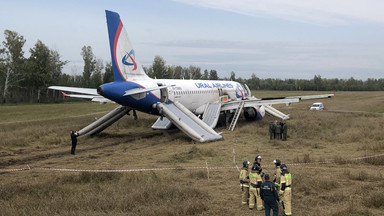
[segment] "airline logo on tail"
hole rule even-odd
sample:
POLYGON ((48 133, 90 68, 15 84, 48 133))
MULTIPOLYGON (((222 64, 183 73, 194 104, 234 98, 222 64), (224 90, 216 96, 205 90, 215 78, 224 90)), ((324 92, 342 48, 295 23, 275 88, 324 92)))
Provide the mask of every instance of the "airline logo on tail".
POLYGON ((131 66, 133 65, 133 67, 132 71, 135 71, 137 69, 137 65, 135 59, 135 53, 133 49, 129 52, 130 53, 126 52, 127 54, 122 58, 122 62, 124 65, 131 66), (132 62, 127 62, 130 60, 132 62))

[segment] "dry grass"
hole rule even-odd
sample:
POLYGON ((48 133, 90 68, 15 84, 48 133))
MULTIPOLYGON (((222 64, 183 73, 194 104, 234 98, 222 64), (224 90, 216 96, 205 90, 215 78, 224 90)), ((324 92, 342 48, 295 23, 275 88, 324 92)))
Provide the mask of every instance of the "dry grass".
POLYGON ((15 185, 11 184, 1 188, 0 193, 0 199, 2 203, 7 203, 12 200, 12 205, 6 205, 2 207, 2 215, 16 215, 20 214, 35 215, 74 215, 83 214, 94 215, 94 214, 103 215, 193 215, 199 214, 209 209, 205 201, 210 198, 208 194, 192 186, 170 185, 171 178, 164 176, 159 176, 155 173, 141 174, 134 173, 125 175, 110 173, 83 173, 79 174, 74 174, 63 177, 51 177, 51 179, 42 183, 29 183, 21 185, 15 185))
POLYGON ((183 152, 171 155, 170 159, 165 161, 161 161, 159 162, 178 163, 184 163, 194 159, 200 159, 204 157, 213 157, 217 156, 217 154, 214 150, 210 149, 201 149, 197 147, 194 145, 189 151, 185 152, 183 152))
MULTIPOLYGON (((252 161, 257 154, 262 155, 263 171, 270 174, 274 171, 272 161, 279 158, 284 163, 308 163, 333 161, 335 163, 288 167, 293 177, 293 211, 295 215, 383 215, 384 173, 383 169, 384 157, 369 158, 364 160, 350 160, 351 158, 384 153, 384 135, 382 131, 384 107, 384 94, 380 92, 336 92, 336 98, 319 100, 325 104, 326 110, 321 112, 309 112, 308 107, 315 101, 305 101, 289 106, 275 106, 282 111, 291 114, 291 118, 288 122, 288 141, 269 141, 268 124, 275 119, 270 116, 259 122, 247 122, 244 118, 240 118, 236 129, 231 133, 224 127, 215 128, 225 137, 221 141, 203 144, 194 143, 176 129, 168 131, 154 131, 149 128, 157 117, 139 113, 139 121, 135 122, 131 116, 123 118, 102 133, 94 137, 80 138, 76 155, 69 155, 70 145, 69 130, 80 129, 116 106, 90 103, 81 103, 34 105, 0 106, 0 168, 16 168, 25 166, 84 169, 123 169, 169 167, 180 167, 185 169, 137 173, 72 173, 37 171, 29 171, 0 174, 0 215, 261 215, 265 213, 252 211, 240 206, 240 198, 241 190, 238 186, 238 171, 234 169, 211 169, 208 174, 207 169, 190 169, 186 167, 205 167, 207 162, 209 167, 233 167, 233 148, 235 148, 237 165, 246 160, 252 161)), ((280 95, 303 95, 308 92, 264 92, 254 92, 255 96, 264 97, 280 95)))

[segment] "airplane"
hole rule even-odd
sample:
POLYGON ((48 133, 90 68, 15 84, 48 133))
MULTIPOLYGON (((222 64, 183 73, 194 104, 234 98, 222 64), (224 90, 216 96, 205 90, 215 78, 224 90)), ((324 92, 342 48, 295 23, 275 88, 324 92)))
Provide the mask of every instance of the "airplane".
POLYGON ((152 129, 168 130, 173 124, 196 142, 208 142, 222 139, 221 133, 215 131, 220 114, 224 114, 225 120, 229 125, 228 129, 233 130, 242 111, 246 120, 261 120, 267 113, 282 119, 289 119, 289 116, 272 107, 275 104, 284 104, 288 105, 305 99, 326 98, 332 97, 332 94, 260 99, 252 96, 249 87, 234 81, 210 80, 152 79, 146 75, 141 64, 136 58, 136 54, 129 39, 118 13, 106 10, 106 15, 113 71, 114 82, 103 84, 96 89, 59 86, 50 86, 49 89, 62 91, 64 97, 86 98, 102 103, 112 102, 121 105, 109 113, 79 131, 79 136, 97 134, 131 111, 139 111, 159 116, 152 129))

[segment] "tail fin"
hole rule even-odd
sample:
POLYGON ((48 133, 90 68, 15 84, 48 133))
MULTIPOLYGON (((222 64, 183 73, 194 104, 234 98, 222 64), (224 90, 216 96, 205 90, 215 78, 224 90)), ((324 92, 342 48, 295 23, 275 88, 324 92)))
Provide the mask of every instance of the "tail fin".
POLYGON ((120 19, 119 14, 111 11, 106 10, 106 14, 110 46, 112 62, 113 69, 114 81, 123 81, 135 79, 150 79, 145 73, 141 65, 135 58, 135 52, 128 37, 128 35, 120 19))

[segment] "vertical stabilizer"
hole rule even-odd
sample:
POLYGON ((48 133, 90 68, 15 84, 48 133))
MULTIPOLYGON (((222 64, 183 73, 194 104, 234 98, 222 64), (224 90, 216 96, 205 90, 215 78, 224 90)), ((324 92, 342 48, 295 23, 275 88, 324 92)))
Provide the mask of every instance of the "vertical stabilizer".
POLYGON ((140 63, 136 59, 135 52, 129 39, 126 31, 120 19, 119 14, 111 11, 106 10, 106 14, 108 30, 110 46, 112 62, 113 69, 114 81, 122 81, 136 79, 150 79, 145 73, 140 63))

